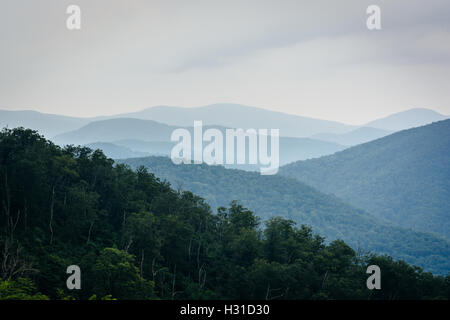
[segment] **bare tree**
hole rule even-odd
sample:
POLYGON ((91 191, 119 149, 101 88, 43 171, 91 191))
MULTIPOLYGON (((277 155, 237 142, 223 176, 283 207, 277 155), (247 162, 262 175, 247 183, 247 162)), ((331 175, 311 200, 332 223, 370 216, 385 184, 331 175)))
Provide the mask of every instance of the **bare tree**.
POLYGON ((53 186, 52 191, 52 196, 50 210, 50 216, 49 227, 51 235, 50 240, 50 244, 52 244, 53 240, 53 229, 52 225, 54 213, 54 209, 55 191, 55 186, 53 186))
POLYGON ((88 233, 88 237, 86 243, 87 244, 89 243, 91 235, 91 231, 95 221, 93 220, 92 220, 90 225, 88 233))
POLYGON ((16 242, 12 242, 7 238, 4 242, 3 250, 2 255, 2 269, 1 278, 7 280, 18 276, 22 276, 27 273, 38 271, 32 268, 32 264, 24 259, 21 254, 21 249, 20 245, 16 242))
POLYGON ((141 252, 140 270, 140 276, 143 277, 143 272, 144 256, 144 249, 142 249, 141 252))

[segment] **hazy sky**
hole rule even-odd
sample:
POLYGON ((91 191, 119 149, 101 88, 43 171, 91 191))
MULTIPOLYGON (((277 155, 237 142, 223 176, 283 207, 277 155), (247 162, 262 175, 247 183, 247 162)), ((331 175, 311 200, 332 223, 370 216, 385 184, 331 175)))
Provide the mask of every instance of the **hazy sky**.
POLYGON ((241 103, 294 114, 358 124, 392 113, 415 107, 427 107, 450 116, 450 0, 341 0, 292 0, 206 0, 202 1, 190 0, 70 0, 2 0, 0 6, 0 108, 9 110, 32 109, 45 112, 81 116, 104 115, 135 111, 155 105, 199 106, 221 102, 241 103), (71 4, 79 5, 82 11, 81 30, 71 31, 66 28, 66 8, 71 4), (366 28, 366 9, 371 3, 380 6, 382 30, 371 31, 366 28))

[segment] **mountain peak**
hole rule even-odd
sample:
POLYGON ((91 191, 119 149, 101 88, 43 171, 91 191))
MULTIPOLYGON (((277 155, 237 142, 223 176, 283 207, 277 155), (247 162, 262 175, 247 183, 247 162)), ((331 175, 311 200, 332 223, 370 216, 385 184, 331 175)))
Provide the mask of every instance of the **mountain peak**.
POLYGON ((431 109, 425 108, 413 108, 401 112, 395 113, 390 115, 370 122, 365 125, 366 126, 384 130, 393 131, 397 131, 411 128, 425 125, 434 122, 447 119, 448 117, 437 112, 431 109))
POLYGON ((217 103, 209 105, 198 107, 155 106, 138 112, 116 115, 115 117, 127 117, 152 120, 170 125, 186 127, 193 125, 194 121, 203 121, 203 125, 220 126, 234 128, 251 128, 280 129, 280 135, 288 137, 307 137, 321 132, 340 133, 348 132, 356 127, 348 125, 342 123, 299 116, 266 109, 262 108, 231 103, 217 103))

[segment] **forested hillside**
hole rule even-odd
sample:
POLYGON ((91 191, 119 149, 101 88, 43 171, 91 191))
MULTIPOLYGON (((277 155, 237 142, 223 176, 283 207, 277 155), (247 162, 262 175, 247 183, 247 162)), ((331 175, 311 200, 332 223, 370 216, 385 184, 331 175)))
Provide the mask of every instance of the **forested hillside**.
POLYGON ((425 126, 402 131, 374 141, 347 149, 329 156, 294 163, 280 168, 280 174, 290 177, 294 177, 326 193, 332 193, 345 201, 374 215, 404 227, 426 232, 432 232, 442 237, 450 238, 450 120, 445 120, 425 126))
POLYGON ((433 276, 401 261, 396 262, 387 256, 359 255, 341 240, 326 244, 306 226, 295 226, 292 221, 277 217, 278 211, 263 226, 253 213, 235 202, 213 214, 205 201, 190 192, 178 192, 142 168, 134 172, 123 165, 116 165, 99 151, 70 146, 62 149, 29 130, 16 129, 0 132, 0 241, 1 247, 0 299, 112 299, 209 299, 213 298, 256 299, 391 299, 449 298, 449 277, 433 276), (383 271, 383 289, 372 292, 366 289, 366 268, 368 264, 378 264, 383 271), (66 268, 70 265, 79 265, 82 273, 82 290, 67 291, 66 286, 66 268))
POLYGON ((299 224, 305 223, 312 226, 314 230, 329 240, 343 239, 354 248, 374 251, 380 253, 386 253, 396 258, 403 259, 410 263, 419 265, 430 271, 446 274, 450 269, 450 247, 449 242, 427 234, 391 226, 363 211, 355 208, 335 197, 324 194, 294 179, 278 175, 270 176, 262 176, 258 173, 227 169, 221 166, 195 165, 174 165, 169 158, 161 157, 150 157, 119 160, 135 168, 144 166, 155 175, 172 183, 174 188, 182 190, 189 190, 203 197, 214 208, 226 205, 233 200, 238 200, 262 219, 268 219, 274 216, 281 216, 293 220, 299 224))

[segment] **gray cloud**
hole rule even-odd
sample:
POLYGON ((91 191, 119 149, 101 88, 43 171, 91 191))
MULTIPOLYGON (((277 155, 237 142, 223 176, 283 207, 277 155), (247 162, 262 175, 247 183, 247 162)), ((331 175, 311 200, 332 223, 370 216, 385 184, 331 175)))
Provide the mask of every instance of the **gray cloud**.
POLYGON ((417 0, 379 1, 352 0, 344 1, 321 0, 311 1, 256 1, 180 1, 44 0, 39 1, 3 0, 0 15, 0 107, 12 109, 34 108, 48 112, 81 115, 107 114, 134 110, 157 104, 193 106, 223 101, 246 103, 293 113, 356 123, 361 123, 374 117, 416 106, 433 108, 450 115, 448 84, 450 30, 449 26, 450 6, 449 1, 434 0, 425 2, 417 0), (382 31, 369 32, 365 26, 365 8, 374 2, 382 8, 382 31), (82 31, 68 31, 65 27, 65 8, 72 3, 80 5, 82 12, 82 31))

